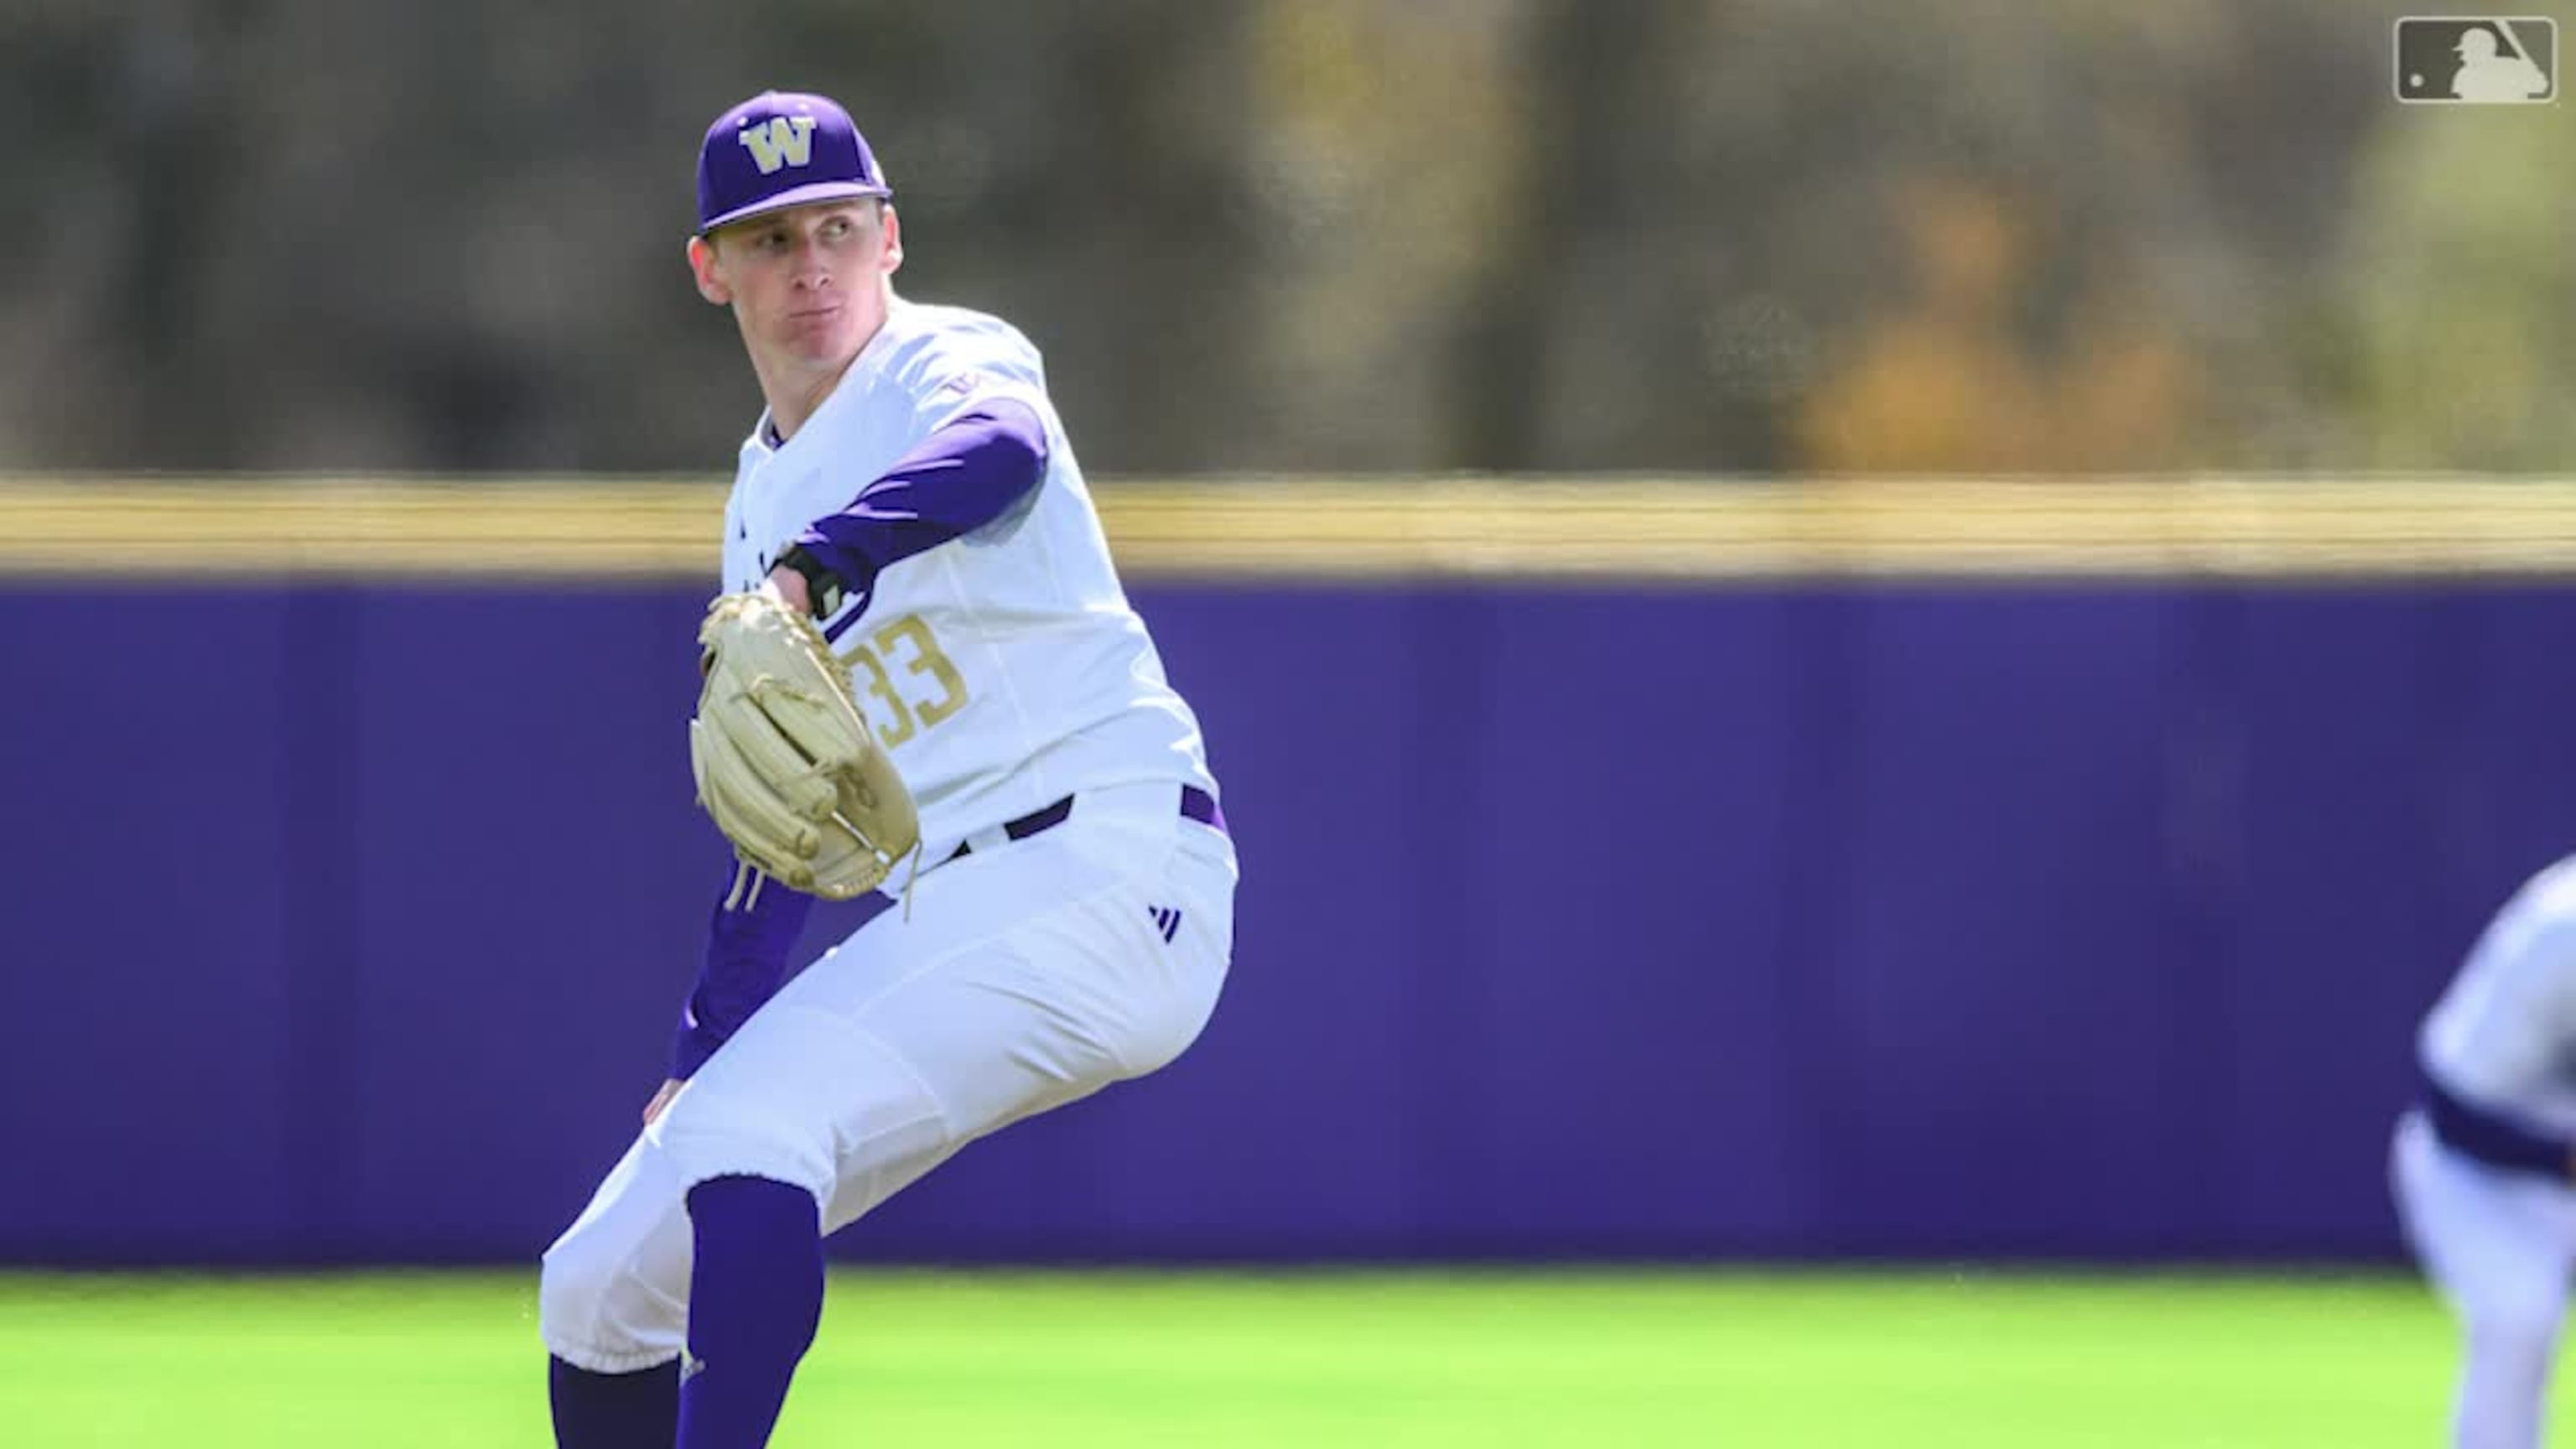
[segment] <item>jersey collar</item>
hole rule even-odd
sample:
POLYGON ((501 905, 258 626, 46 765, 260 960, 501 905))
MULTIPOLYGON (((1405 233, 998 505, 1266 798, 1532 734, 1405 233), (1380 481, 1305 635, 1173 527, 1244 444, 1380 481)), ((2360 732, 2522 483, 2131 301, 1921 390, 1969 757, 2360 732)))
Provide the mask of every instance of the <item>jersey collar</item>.
MULTIPOLYGON (((853 381, 881 370, 899 341, 898 333, 908 333, 916 306, 899 296, 891 296, 885 320, 853 359, 797 435, 804 437, 852 387, 853 381)), ((742 449, 745 460, 752 461, 773 457, 793 445, 795 439, 779 439, 771 411, 764 407, 742 449)))

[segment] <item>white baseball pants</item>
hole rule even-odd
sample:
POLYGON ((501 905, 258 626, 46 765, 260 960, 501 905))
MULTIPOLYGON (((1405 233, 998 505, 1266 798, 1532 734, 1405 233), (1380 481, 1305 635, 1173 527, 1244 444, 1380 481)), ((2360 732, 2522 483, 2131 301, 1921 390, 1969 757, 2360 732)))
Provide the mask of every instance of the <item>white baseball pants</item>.
POLYGON ((1211 1015, 1231 958, 1236 856, 1225 834, 1179 815, 1177 784, 1082 791, 1066 823, 1013 843, 990 831, 968 856, 921 873, 909 903, 881 913, 787 984, 714 1055, 609 1173, 586 1209, 545 1255, 540 1294, 540 1333, 550 1353, 594 1373, 638 1371, 677 1358, 684 1345, 692 1245, 684 1194, 708 1177, 748 1173, 804 1186, 817 1197, 826 1233, 852 1222, 979 1136, 1170 1063, 1195 1039, 1211 1015))
POLYGON ((2462 1324, 2462 1358, 2453 1416, 2453 1443, 2457 1449, 2536 1449, 2542 1442, 2547 1393, 2576 1256, 2576 1187, 2538 1175, 2507 1171, 2461 1155, 2442 1144, 2420 1114, 2409 1112, 2399 1123, 2392 1151, 2392 1178, 2404 1225, 2417 1257, 2462 1324))

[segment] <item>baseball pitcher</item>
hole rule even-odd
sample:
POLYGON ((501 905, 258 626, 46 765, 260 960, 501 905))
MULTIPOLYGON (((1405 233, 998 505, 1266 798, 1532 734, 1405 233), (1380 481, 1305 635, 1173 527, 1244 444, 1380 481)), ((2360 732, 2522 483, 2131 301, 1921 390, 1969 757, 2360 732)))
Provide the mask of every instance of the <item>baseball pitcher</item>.
POLYGON ((1230 962, 1237 866, 1196 722, 1122 589, 1034 346, 995 317, 899 298, 891 285, 905 252, 890 185, 847 111, 824 96, 769 92, 729 109, 707 130, 698 160, 699 225, 686 250, 698 294, 732 313, 766 409, 744 443, 723 520, 721 593, 701 628, 705 687, 688 739, 698 798, 736 852, 712 913, 705 961, 642 1132, 544 1259, 539 1306, 556 1440, 571 1449, 764 1444, 818 1323, 825 1289, 821 1242, 982 1135, 1172 1062, 1209 1020, 1230 962), (864 924, 783 986, 786 959, 816 895, 864 902, 864 924))

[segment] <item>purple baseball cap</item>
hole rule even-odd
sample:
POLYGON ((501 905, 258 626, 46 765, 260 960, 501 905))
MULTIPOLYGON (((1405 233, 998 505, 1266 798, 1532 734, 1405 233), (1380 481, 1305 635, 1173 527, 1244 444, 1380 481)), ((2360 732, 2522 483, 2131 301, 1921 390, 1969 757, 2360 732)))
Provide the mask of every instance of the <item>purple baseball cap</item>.
POLYGON ((709 126, 698 161, 699 234, 764 212, 818 202, 864 196, 889 197, 893 193, 867 144, 844 107, 822 95, 769 91, 728 109, 709 126))

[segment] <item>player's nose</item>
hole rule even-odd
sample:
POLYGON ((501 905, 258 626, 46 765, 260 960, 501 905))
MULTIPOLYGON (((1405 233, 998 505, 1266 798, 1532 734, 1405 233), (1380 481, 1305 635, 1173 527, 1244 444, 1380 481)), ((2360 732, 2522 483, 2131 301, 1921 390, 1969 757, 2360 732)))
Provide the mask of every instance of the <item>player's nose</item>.
POLYGON ((788 270, 795 285, 802 287, 826 285, 830 279, 824 248, 817 237, 810 234, 798 233, 791 235, 788 242, 788 270))

